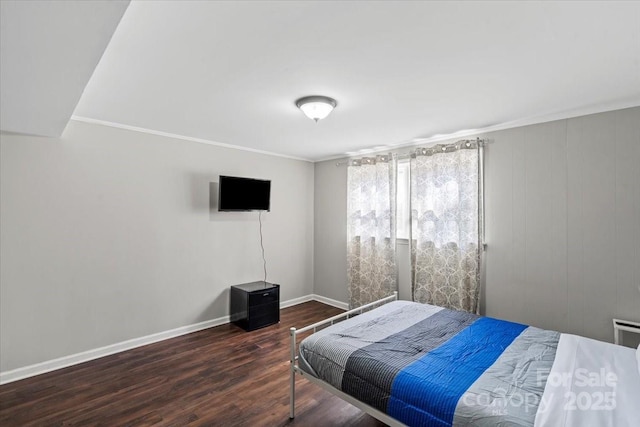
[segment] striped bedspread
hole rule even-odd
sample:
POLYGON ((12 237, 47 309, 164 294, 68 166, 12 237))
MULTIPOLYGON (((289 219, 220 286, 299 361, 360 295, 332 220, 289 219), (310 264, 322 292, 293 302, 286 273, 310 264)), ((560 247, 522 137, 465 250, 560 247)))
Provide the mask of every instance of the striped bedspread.
MULTIPOLYGON (((563 408, 545 401, 545 386, 556 359, 562 334, 524 325, 413 302, 397 301, 332 326, 305 339, 300 346, 300 368, 409 426, 498 425, 534 426, 544 419, 557 421, 556 415, 565 413, 563 408), (541 409, 547 412, 544 416, 537 417, 541 409)), ((609 411, 598 413, 600 420, 616 421, 620 415, 623 422, 609 425, 625 425, 626 414, 615 413, 616 400, 614 383, 614 396, 609 398, 609 411)), ((564 351, 570 359, 576 352, 567 347, 564 351)), ((587 422, 593 418, 583 413, 587 422)), ((640 392, 640 386, 630 392, 640 392)), ((561 395, 567 390, 555 390, 561 395)), ((610 344, 595 342, 612 347, 617 347, 610 344)))

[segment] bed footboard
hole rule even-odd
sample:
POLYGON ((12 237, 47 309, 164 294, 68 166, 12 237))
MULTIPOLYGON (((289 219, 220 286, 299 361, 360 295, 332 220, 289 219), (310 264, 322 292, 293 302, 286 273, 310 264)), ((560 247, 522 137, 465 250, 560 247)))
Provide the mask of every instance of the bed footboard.
POLYGON ((296 372, 329 391, 361 409, 378 419, 390 425, 402 425, 396 422, 385 414, 357 400, 324 382, 307 374, 297 364, 298 358, 297 335, 311 330, 315 333, 318 329, 328 327, 341 320, 345 320, 353 316, 378 306, 398 299, 398 293, 396 290, 391 296, 384 298, 329 318, 304 327, 299 329, 292 327, 290 329, 290 419, 295 418, 295 376, 296 372))

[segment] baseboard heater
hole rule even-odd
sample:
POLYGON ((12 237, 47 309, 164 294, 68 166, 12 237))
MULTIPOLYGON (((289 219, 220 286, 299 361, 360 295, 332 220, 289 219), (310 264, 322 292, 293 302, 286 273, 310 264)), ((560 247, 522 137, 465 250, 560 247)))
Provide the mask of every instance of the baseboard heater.
POLYGON ((614 344, 622 344, 622 333, 623 331, 635 333, 640 334, 640 323, 636 322, 618 319, 613 319, 614 333, 614 344))

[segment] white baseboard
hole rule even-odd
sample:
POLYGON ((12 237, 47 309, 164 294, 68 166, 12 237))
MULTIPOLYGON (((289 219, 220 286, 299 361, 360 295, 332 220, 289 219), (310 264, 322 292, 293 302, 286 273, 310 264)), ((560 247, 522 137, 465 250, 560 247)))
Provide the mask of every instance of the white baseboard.
POLYGON ((313 300, 329 305, 345 310, 349 310, 349 305, 348 303, 339 301, 322 296, 313 293, 312 298, 313 300))
POLYGON ((313 300, 313 294, 312 294, 301 297, 297 298, 296 298, 281 302, 280 305, 280 309, 289 307, 303 303, 308 302, 313 300))
POLYGON ((96 359, 124 351, 205 329, 229 323, 229 316, 225 316, 220 318, 210 320, 149 335, 78 353, 20 368, 0 373, 0 384, 4 384, 49 372, 96 359))
MULTIPOLYGON (((0 385, 20 380, 89 361, 110 355, 179 336, 228 323, 230 319, 228 315, 218 318, 149 335, 78 353, 0 373, 0 385)), ((348 304, 313 294, 281 302, 279 307, 284 308, 314 300, 340 308, 346 309, 348 304)))

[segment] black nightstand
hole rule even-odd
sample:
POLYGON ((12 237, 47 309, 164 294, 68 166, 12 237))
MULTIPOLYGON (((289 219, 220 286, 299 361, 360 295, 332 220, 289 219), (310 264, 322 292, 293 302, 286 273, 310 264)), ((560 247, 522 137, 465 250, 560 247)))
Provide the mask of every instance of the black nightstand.
POLYGON ((248 331, 250 331, 277 323, 279 322, 279 285, 261 281, 231 286, 230 305, 230 321, 248 331))

